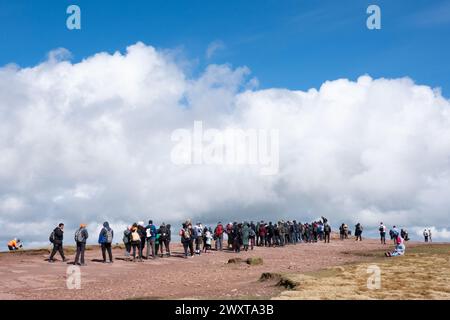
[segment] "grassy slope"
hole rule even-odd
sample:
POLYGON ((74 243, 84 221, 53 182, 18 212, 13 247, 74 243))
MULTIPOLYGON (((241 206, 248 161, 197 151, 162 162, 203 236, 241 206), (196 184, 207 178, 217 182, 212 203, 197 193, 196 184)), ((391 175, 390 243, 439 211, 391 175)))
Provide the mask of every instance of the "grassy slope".
POLYGON ((343 265, 308 274, 286 274, 280 275, 281 283, 288 287, 295 287, 282 293, 277 299, 450 299, 450 244, 434 244, 411 248, 407 251, 407 255, 402 257, 384 258, 382 252, 372 252, 363 255, 370 257, 370 262, 343 265), (367 267, 376 264, 381 270, 381 289, 368 290, 367 281, 371 274, 367 273, 367 267))

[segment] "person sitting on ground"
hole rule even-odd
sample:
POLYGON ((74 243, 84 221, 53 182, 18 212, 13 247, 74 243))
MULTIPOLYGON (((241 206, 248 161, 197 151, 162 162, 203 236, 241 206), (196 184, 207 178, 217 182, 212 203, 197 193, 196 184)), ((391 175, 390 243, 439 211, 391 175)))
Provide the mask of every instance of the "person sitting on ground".
POLYGON ((74 239, 76 243, 76 253, 75 260, 73 264, 75 265, 86 266, 84 257, 85 255, 86 242, 88 238, 88 232, 86 228, 86 224, 80 224, 80 225, 79 229, 75 232, 74 239))
POLYGON ((49 240, 53 245, 53 249, 50 256, 48 260, 51 264, 52 263, 54 262, 54 256, 58 251, 65 263, 67 260, 65 257, 63 247, 63 242, 64 224, 60 223, 53 231, 50 236, 49 240))
POLYGON ((393 252, 387 252, 384 254, 388 257, 401 256, 405 254, 405 247, 404 240, 398 232, 399 231, 394 231, 395 243, 396 244, 395 248, 393 252))
POLYGON ((108 253, 109 259, 109 263, 113 263, 112 248, 112 244, 114 233, 112 229, 110 227, 108 222, 104 222, 103 227, 100 232, 98 242, 101 246, 102 255, 103 259, 103 263, 107 263, 106 256, 106 250, 108 253))
POLYGON ((7 245, 9 250, 11 251, 15 251, 21 249, 23 247, 20 239, 14 238, 13 240, 9 241, 7 245))

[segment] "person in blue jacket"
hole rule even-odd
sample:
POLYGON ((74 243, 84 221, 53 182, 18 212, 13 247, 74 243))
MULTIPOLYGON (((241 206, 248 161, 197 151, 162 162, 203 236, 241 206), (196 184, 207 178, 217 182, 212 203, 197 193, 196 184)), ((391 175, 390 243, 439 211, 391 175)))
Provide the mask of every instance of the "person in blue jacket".
POLYGON ((149 224, 145 227, 146 233, 147 250, 146 253, 146 259, 148 259, 150 252, 150 247, 152 251, 152 256, 154 260, 156 257, 156 240, 157 230, 155 225, 153 225, 153 221, 149 219, 149 224))

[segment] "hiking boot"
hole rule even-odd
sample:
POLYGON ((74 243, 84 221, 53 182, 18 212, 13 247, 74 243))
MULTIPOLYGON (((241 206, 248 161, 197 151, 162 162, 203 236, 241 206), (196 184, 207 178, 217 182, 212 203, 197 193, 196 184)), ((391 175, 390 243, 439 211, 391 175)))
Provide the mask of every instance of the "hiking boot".
POLYGON ((69 259, 63 258, 62 262, 67 262, 68 260, 69 259))
POLYGON ((49 263, 53 263, 56 262, 52 259, 49 259, 48 261, 49 263))
POLYGON ((87 266, 87 264, 86 263, 83 263, 79 264, 79 266, 87 266))

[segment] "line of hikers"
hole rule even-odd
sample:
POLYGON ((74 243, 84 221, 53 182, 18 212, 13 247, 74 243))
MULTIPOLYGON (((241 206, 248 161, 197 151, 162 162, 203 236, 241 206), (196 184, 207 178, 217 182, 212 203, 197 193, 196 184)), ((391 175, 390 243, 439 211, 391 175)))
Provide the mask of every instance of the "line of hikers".
MULTIPOLYGON (((321 220, 303 224, 295 220, 289 221, 279 221, 275 223, 262 221, 258 222, 229 223, 225 226, 219 221, 213 231, 211 227, 204 226, 200 223, 194 224, 189 220, 184 222, 178 234, 180 236, 184 251, 184 258, 212 250, 213 241, 216 250, 223 251, 225 235, 228 241, 227 248, 236 252, 251 250, 256 246, 276 247, 303 242, 308 243, 323 241, 329 244, 332 230, 327 218, 323 216, 321 220)), ((130 225, 123 232, 122 240, 125 246, 125 259, 133 261, 166 256, 170 256, 171 225, 163 223, 157 228, 150 219, 147 225, 142 221, 130 225)), ((104 222, 98 238, 102 253, 103 263, 113 263, 112 248, 114 233, 108 222, 104 222)), ((74 264, 85 266, 84 254, 86 249, 86 243, 89 235, 85 224, 81 224, 75 233, 74 238, 76 245, 76 254, 74 264)), ((67 261, 64 254, 63 245, 64 224, 60 223, 51 233, 49 240, 54 246, 48 261, 54 263, 54 257, 58 251, 64 261, 67 261)), ((404 247, 404 242, 409 240, 407 231, 403 229, 399 231, 395 226, 389 232, 391 238, 398 247, 399 236, 404 247)), ((351 232, 344 222, 339 228, 340 240, 347 239, 351 232)), ((358 222, 355 227, 355 241, 362 241, 363 226, 358 222)), ((379 228, 381 243, 386 245, 386 226, 381 222, 379 228)))

